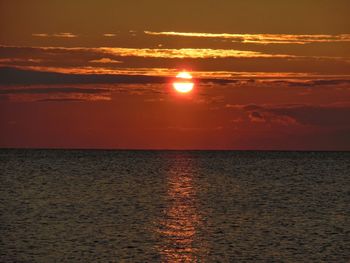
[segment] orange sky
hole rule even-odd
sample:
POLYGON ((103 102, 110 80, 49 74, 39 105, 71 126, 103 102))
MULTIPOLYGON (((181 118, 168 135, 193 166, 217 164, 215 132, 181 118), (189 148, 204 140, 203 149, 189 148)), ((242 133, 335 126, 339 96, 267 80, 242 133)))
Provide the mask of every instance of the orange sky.
POLYGON ((350 150, 350 20, 347 13, 350 6, 348 1, 253 1, 175 1, 167 2, 155 0, 141 1, 42 1, 2 0, 0 7, 0 147, 144 149, 201 149, 350 150), (172 82, 177 73, 184 69, 191 70, 196 84, 193 92, 182 96, 173 91, 172 82))

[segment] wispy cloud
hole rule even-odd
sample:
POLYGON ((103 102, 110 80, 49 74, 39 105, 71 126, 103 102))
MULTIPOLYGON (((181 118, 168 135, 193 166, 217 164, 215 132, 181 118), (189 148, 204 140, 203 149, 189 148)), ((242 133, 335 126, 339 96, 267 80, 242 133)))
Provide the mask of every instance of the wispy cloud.
POLYGON ((23 70, 16 68, 0 68, 0 75, 3 76, 0 80, 0 85, 13 85, 28 85, 45 84, 49 85, 60 84, 106 84, 110 83, 117 84, 115 83, 132 84, 145 84, 149 83, 153 84, 158 83, 166 83, 167 79, 163 77, 157 76, 123 75, 97 74, 76 74, 68 73, 48 72, 29 70, 23 70))
POLYGON ((293 55, 279 54, 270 54, 254 51, 250 51, 230 49, 223 49, 197 48, 165 49, 136 48, 115 48, 103 47, 98 49, 104 53, 124 57, 131 56, 135 57, 152 58, 294 58, 297 57, 293 55))
MULTIPOLYGON (((144 84, 168 83, 178 72, 176 69, 156 68, 129 68, 111 69, 91 67, 75 68, 42 67, 38 66, 28 66, 18 67, 0 67, 0 75, 3 76, 0 80, 0 85, 21 85, 44 84, 72 84, 105 83, 144 84)), ((192 72, 199 85, 205 85, 210 87, 212 84, 225 85, 232 84, 236 86, 244 86, 259 85, 262 87, 298 87, 302 88, 323 87, 341 87, 348 88, 350 83, 350 76, 336 76, 339 78, 334 78, 334 76, 314 75, 308 75, 296 73, 239 72, 223 73, 222 75, 210 72, 199 72, 192 72)))
POLYGON ((136 57, 147 58, 182 59, 199 59, 232 58, 254 58, 258 59, 261 58, 266 59, 270 58, 275 59, 308 59, 323 60, 346 61, 350 58, 344 57, 314 56, 302 56, 290 54, 284 54, 272 53, 248 50, 228 49, 198 48, 139 48, 109 47, 45 47, 46 46, 38 47, 12 46, 0 46, 0 49, 8 49, 6 50, 14 49, 25 52, 31 52, 35 51, 40 52, 46 52, 50 54, 55 53, 61 54, 66 53, 70 55, 86 53, 86 55, 93 55, 113 58, 120 57, 136 57))
POLYGON ((55 37, 68 38, 74 38, 78 36, 72 33, 58 33, 56 34, 51 35, 55 37))
POLYGON ((350 103, 334 103, 332 104, 321 105, 305 104, 296 104, 274 105, 259 105, 255 104, 239 105, 234 105, 228 104, 225 108, 230 108, 246 112, 250 121, 255 122, 271 122, 285 124, 285 125, 294 124, 321 126, 329 127, 336 126, 342 126, 350 127, 350 123, 348 117, 350 113, 350 103))
POLYGON ((119 64, 124 62, 121 61, 108 58, 102 58, 100 59, 91 60, 88 62, 93 63, 109 64, 119 64))
POLYGON ((328 79, 300 79, 279 80, 275 80, 267 81, 267 83, 269 83, 285 85, 293 87, 308 87, 329 86, 340 86, 344 85, 345 86, 349 86, 350 84, 350 76, 347 76, 347 78, 341 79, 334 78, 328 79))
POLYGON ((43 71, 49 71, 74 74, 117 74, 134 75, 173 76, 184 65, 193 65, 193 76, 199 78, 227 79, 250 78, 256 79, 269 78, 273 79, 294 78, 349 78, 348 64, 344 61, 333 57, 320 59, 320 57, 304 57, 295 55, 271 54, 264 52, 229 49, 192 49, 132 48, 119 48, 103 47, 99 48, 79 47, 39 47, 0 46, 0 66, 43 71), (341 69, 340 73, 335 73, 329 63, 341 69), (299 72, 298 64, 303 67, 306 63, 307 69, 303 68, 304 72, 299 72), (248 68, 245 59, 251 59, 251 63, 248 68), (228 71, 232 67, 237 71, 228 71), (195 67, 204 69, 196 71, 195 67), (180 68, 173 67, 177 64, 180 68), (215 59, 223 59, 221 61, 215 59))
POLYGON ((143 48, 101 47, 92 48, 82 47, 27 47, 5 46, 0 46, 1 49, 14 49, 28 52, 32 51, 56 53, 62 54, 64 52, 71 54, 72 56, 74 52, 80 53, 84 52, 88 55, 105 55, 104 57, 112 56, 117 57, 132 57, 153 58, 182 59, 186 58, 193 59, 218 58, 284 58, 288 59, 297 58, 303 58, 303 57, 294 55, 284 54, 277 54, 265 53, 257 51, 230 49, 195 48, 178 48, 180 49, 173 48, 169 49, 163 48, 143 48))
POLYGON ((42 33, 33 33, 32 36, 37 37, 50 37, 50 34, 42 33))
POLYGON ((37 37, 48 37, 65 38, 74 38, 78 37, 78 35, 68 32, 62 32, 60 33, 49 34, 45 33, 36 33, 32 34, 32 36, 37 37))
POLYGON ((44 61, 40 59, 28 58, 0 58, 0 64, 4 63, 8 64, 19 63, 25 62, 23 63, 40 63, 44 61))
POLYGON ((165 58, 172 59, 181 58, 179 59, 188 58, 199 59, 210 58, 300 58, 299 56, 284 54, 272 54, 255 51, 240 50, 232 49, 222 49, 200 48, 182 48, 178 49, 146 48, 142 48, 100 47, 96 48, 74 47, 15 47, 1 46, 4 48, 10 48, 27 49, 56 52, 71 51, 95 53, 96 54, 103 54, 121 57, 131 57, 154 58, 165 58))
POLYGON ((92 94, 105 93, 109 91, 108 89, 85 88, 69 87, 49 87, 51 88, 43 87, 29 87, 27 88, 18 88, 4 89, 0 89, 0 94, 37 94, 58 93, 83 93, 92 94))
POLYGON ((102 35, 105 37, 114 37, 117 35, 113 33, 106 33, 102 35))
POLYGON ((340 42, 350 42, 350 34, 344 34, 332 35, 322 34, 318 35, 314 34, 304 34, 300 35, 296 34, 295 35, 291 34, 240 34, 218 33, 207 33, 185 32, 164 32, 144 31, 145 34, 150 35, 176 36, 183 37, 211 38, 213 38, 230 40, 234 42, 238 42, 260 44, 302 44, 317 43, 340 42))
POLYGON ((102 101, 111 100, 111 89, 105 88, 85 86, 67 87, 60 87, 55 85, 45 86, 37 86, 33 85, 35 86, 22 87, 0 88, 0 97, 6 97, 7 101, 19 101, 23 102, 48 101, 66 102, 81 101, 102 101))

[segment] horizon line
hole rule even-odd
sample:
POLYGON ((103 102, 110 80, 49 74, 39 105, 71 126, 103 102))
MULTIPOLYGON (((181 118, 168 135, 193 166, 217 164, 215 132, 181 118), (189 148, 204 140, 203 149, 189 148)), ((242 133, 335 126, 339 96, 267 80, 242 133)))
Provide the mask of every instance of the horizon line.
POLYGON ((219 152, 217 151, 244 152, 346 152, 350 153, 350 149, 348 150, 332 150, 312 149, 308 150, 304 149, 209 149, 211 148, 205 149, 185 149, 163 148, 153 148, 155 149, 147 148, 108 148, 78 147, 74 148, 74 147, 68 148, 70 147, 12 147, 0 147, 0 151, 5 150, 52 150, 75 151, 152 151, 156 152, 167 151, 194 151, 198 152, 203 151, 219 152))

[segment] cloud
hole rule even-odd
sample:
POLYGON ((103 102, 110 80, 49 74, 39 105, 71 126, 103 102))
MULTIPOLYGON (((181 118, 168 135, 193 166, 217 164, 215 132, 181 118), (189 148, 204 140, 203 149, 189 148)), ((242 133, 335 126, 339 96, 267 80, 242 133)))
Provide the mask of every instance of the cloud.
POLYGON ((98 89, 86 88, 66 87, 51 87, 47 88, 37 87, 30 87, 28 88, 20 88, 4 89, 0 89, 0 94, 37 94, 58 93, 79 93, 92 94, 105 93, 111 91, 107 89, 98 89))
POLYGON ((2 77, 0 80, 0 85, 24 85, 47 84, 96 84, 100 83, 102 84, 115 83, 132 84, 163 83, 167 83, 167 78, 163 77, 150 76, 130 75, 122 75, 100 74, 68 74, 52 72, 45 72, 29 70, 23 70, 16 68, 0 67, 0 74, 2 77))
POLYGON ((36 33, 32 34, 32 36, 37 37, 41 37, 46 38, 50 37, 63 38, 74 38, 78 37, 78 35, 68 32, 62 32, 60 33, 49 34, 45 33, 36 33))
POLYGON ((283 116, 288 117, 293 119, 297 122, 301 124, 307 125, 326 126, 350 126, 350 122, 349 118, 350 114, 350 105, 345 106, 329 105, 295 105, 297 106, 281 107, 276 107, 268 109, 264 109, 263 111, 269 112, 277 116, 283 116))
POLYGON ((264 34, 240 34, 218 33, 178 32, 162 32, 144 31, 145 34, 150 35, 173 36, 185 37, 208 38, 224 39, 228 39, 234 42, 250 43, 259 44, 302 44, 319 43, 350 42, 350 34, 342 34, 334 35, 324 34, 320 35, 314 34, 310 35, 304 34, 264 34))
MULTIPOLYGON (((319 61, 311 57, 300 61, 296 56, 268 54, 263 52, 233 50, 227 49, 160 49, 117 48, 55 47, 30 47, 0 46, 0 66, 21 66, 21 68, 44 71, 52 71, 64 73, 85 74, 117 74, 167 76, 174 76, 179 69, 175 68, 187 64, 203 70, 194 72, 195 77, 223 79, 252 78, 278 79, 285 78, 310 78, 315 77, 320 78, 325 67, 330 68, 330 60, 319 61), (305 72, 288 72, 294 69, 296 71, 303 66, 304 62, 309 65, 305 72), (252 59, 251 64, 245 59, 252 59), (228 71, 233 68, 238 71, 228 71), (123 62, 123 69, 119 62, 123 62), (259 69, 266 71, 259 73, 259 69), (290 68, 289 64, 294 65, 290 68)), ((333 72, 332 78, 342 78, 347 74, 348 68, 343 61, 332 61, 339 69, 336 74, 333 69, 328 71, 333 72)))
POLYGON ((123 63, 122 61, 110 59, 111 58, 99 58, 101 59, 96 59, 88 61, 91 63, 95 63, 110 64, 118 64, 123 63))
POLYGON ((177 49, 175 48, 171 49, 157 48, 137 48, 105 47, 92 48, 80 47, 22 47, 0 46, 3 49, 24 50, 30 50, 45 53, 56 53, 60 54, 67 53, 71 54, 74 53, 82 53, 92 55, 100 55, 119 57, 131 57, 154 58, 165 58, 172 59, 181 58, 179 59, 188 58, 196 59, 211 58, 286 58, 290 59, 295 58, 301 58, 297 56, 285 54, 272 54, 255 51, 240 50, 232 49, 222 49, 200 48, 181 48, 177 49))
POLYGON ((254 104, 240 105, 226 105, 226 108, 231 108, 241 110, 247 113, 250 120, 254 122, 276 122, 286 124, 295 124, 330 127, 337 126, 345 127, 350 127, 350 122, 349 118, 350 114, 350 103, 334 103, 336 104, 320 105, 302 104, 268 105, 258 105, 254 104))
MULTIPOLYGON (((306 77, 295 75, 290 74, 286 73, 286 75, 281 74, 280 77, 270 77, 263 78, 261 74, 256 74, 254 78, 254 72, 251 77, 255 79, 249 79, 245 80, 240 78, 236 83, 241 85, 246 84, 246 85, 253 84, 260 85, 264 87, 268 86, 285 87, 315 88, 319 88, 324 86, 325 88, 332 87, 337 87, 350 88, 350 76, 346 75, 342 76, 341 75, 337 76, 318 75, 310 75, 309 78, 314 78, 318 77, 320 79, 306 79, 306 77), (335 77, 344 77, 343 79, 333 78, 335 77)), ((236 105, 228 105, 228 107, 233 107, 236 105)), ((305 92, 310 91, 310 89, 305 89, 305 92)))
POLYGON ((23 63, 40 63, 44 61, 42 59, 26 58, 0 58, 0 64, 6 64, 23 63))
POLYGON ((51 35, 44 33, 33 33, 32 36, 37 37, 48 37, 51 35))
POLYGON ((89 101, 85 99, 81 99, 67 98, 52 98, 54 99, 50 98, 52 99, 43 99, 35 101, 37 102, 82 102, 89 101))
POLYGON ((315 80, 285 80, 271 81, 275 84, 282 84, 294 87, 307 87, 326 86, 332 86, 345 85, 349 85, 350 83, 350 79, 317 79, 315 80))
POLYGON ((72 33, 57 33, 52 35, 53 37, 68 38, 75 38, 78 36, 72 33))
POLYGON ((249 119, 254 122, 265 122, 265 119, 263 115, 260 115, 262 114, 256 111, 253 111, 249 113, 249 119))
MULTIPOLYGON (((174 76, 178 72, 174 69, 169 70, 165 69, 127 69, 109 70, 94 68, 82 68, 66 69, 31 66, 32 67, 0 67, 0 85, 4 86, 9 85, 36 85, 45 84, 49 85, 92 84, 166 84, 172 81, 174 77, 168 77, 168 75, 174 76)), ((349 88, 350 79, 325 79, 311 80, 307 81, 302 79, 288 80, 271 80, 257 79, 255 80, 235 78, 213 78, 211 74, 205 75, 205 73, 200 72, 193 75, 201 78, 195 78, 198 85, 208 88, 212 88, 216 85, 233 85, 237 87, 242 86, 259 86, 263 87, 280 86, 284 87, 288 86, 303 87, 307 88, 324 86, 341 87, 349 88)), ((236 107, 233 105, 227 105, 227 107, 236 107)))
MULTIPOLYGON (((0 85, 20 85, 61 84, 166 84, 172 81, 172 78, 160 75, 159 76, 143 75, 141 70, 140 75, 124 74, 93 74, 95 73, 86 74, 86 71, 81 74, 77 73, 65 73, 42 71, 24 69, 12 67, 0 67, 0 75, 3 76, 0 80, 0 85)), ((240 80, 231 79, 203 78, 197 81, 203 84, 217 84, 221 85, 228 84, 237 84, 240 80)), ((133 74, 138 73, 134 71, 133 74)))
POLYGON ((6 101, 33 102, 48 102, 52 101, 61 102, 88 101, 102 101, 111 100, 112 93, 112 89, 106 87, 102 88, 100 87, 92 88, 85 85, 74 87, 59 87, 50 85, 48 86, 32 86, 22 87, 0 88, 0 98, 2 97, 6 98, 6 101))
POLYGON ((113 33, 106 33, 102 35, 105 37, 114 37, 117 35, 113 33))
POLYGON ((209 58, 295 58, 298 56, 283 54, 272 54, 264 53, 256 51, 252 51, 229 49, 222 49, 200 48, 189 48, 171 49, 167 49, 135 48, 118 48, 102 47, 97 50, 103 53, 123 57, 127 57, 132 56, 132 57, 155 58, 191 58, 195 59, 202 58, 200 59, 209 58))

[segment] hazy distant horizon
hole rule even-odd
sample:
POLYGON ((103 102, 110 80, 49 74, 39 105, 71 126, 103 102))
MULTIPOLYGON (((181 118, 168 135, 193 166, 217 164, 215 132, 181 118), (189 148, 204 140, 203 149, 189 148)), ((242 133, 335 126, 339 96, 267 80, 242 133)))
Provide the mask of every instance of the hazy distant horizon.
POLYGON ((321 149, 317 150, 317 149, 313 150, 295 149, 286 149, 288 150, 280 149, 164 149, 166 148, 160 149, 154 149, 148 148, 150 149, 144 148, 145 149, 137 148, 97 148, 99 147, 93 148, 65 148, 53 147, 43 148, 29 147, 25 148, 7 147, 2 147, 0 150, 46 150, 51 151, 49 150, 76 151, 155 151, 164 152, 168 151, 187 152, 185 151, 192 152, 202 152, 200 151, 207 152, 226 152, 224 151, 231 152, 303 152, 307 153, 318 152, 343 152, 345 153, 350 152, 350 150, 325 150, 321 149))

